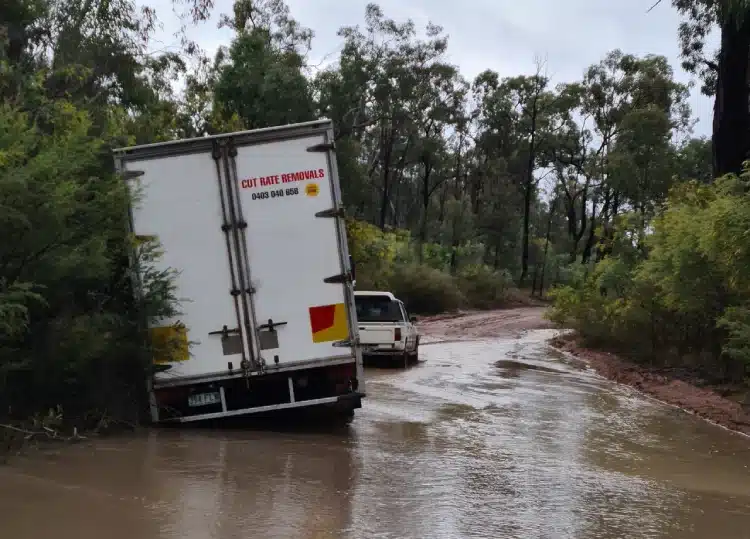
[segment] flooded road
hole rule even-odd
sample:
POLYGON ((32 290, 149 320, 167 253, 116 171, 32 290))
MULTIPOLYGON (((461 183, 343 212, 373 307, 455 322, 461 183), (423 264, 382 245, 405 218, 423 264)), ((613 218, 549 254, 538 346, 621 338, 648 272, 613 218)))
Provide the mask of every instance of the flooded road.
POLYGON ((44 456, 35 455, 0 469, 0 538, 112 539, 347 538, 439 539, 446 538, 686 538, 729 539, 750 537, 750 440, 644 398, 571 365, 544 343, 554 332, 537 330, 495 339, 427 344, 420 351, 424 362, 408 370, 368 370, 367 398, 350 426, 274 432, 254 430, 154 430, 137 437, 85 443, 44 456))

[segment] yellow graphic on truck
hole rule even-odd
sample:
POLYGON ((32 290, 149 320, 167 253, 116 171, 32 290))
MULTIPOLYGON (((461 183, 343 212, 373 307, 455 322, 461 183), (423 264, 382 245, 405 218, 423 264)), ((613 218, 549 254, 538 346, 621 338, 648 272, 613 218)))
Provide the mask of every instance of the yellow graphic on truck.
POLYGON ((311 307, 310 306, 309 311, 313 343, 320 343, 338 341, 348 339, 349 335, 349 327, 347 316, 346 307, 344 303, 311 307))
POLYGON ((151 343, 154 363, 160 364, 185 361, 189 360, 189 346, 186 328, 178 324, 173 325, 150 328, 151 343))
POLYGON ((318 195, 319 193, 319 187, 317 183, 310 183, 305 186, 305 191, 307 196, 309 196, 313 197, 318 195))

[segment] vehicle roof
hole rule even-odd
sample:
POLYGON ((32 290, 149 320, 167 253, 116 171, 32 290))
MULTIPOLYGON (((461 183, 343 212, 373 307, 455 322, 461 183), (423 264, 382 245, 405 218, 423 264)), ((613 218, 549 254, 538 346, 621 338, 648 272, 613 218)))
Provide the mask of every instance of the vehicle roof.
POLYGON ((375 296, 386 297, 394 301, 398 300, 391 292, 385 291, 355 291, 354 293, 355 297, 362 296, 375 296))

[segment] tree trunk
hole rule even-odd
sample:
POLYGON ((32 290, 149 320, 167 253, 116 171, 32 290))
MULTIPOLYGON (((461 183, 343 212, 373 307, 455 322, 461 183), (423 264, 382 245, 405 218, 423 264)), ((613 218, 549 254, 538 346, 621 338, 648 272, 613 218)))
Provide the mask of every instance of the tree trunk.
POLYGON ((530 209, 533 192, 533 182, 528 179, 524 195, 524 207, 523 230, 522 268, 521 275, 519 279, 519 285, 521 288, 524 284, 528 274, 529 245, 530 237, 530 233, 529 229, 530 225, 530 209))
POLYGON ((526 182, 524 196, 523 244, 522 255, 522 268, 521 275, 519 279, 519 287, 523 286, 528 274, 529 245, 530 237, 530 209, 534 192, 535 183, 534 174, 534 167, 536 159, 537 125, 538 112, 537 103, 538 96, 535 97, 530 117, 531 124, 530 129, 529 152, 527 161, 526 182))
POLYGON ((387 221, 387 212, 390 201, 391 160, 393 149, 393 139, 394 129, 392 125, 386 137, 382 139, 383 148, 381 153, 382 157, 383 179, 383 186, 381 202, 379 223, 381 230, 385 229, 387 221))
POLYGON ((583 249, 581 263, 585 265, 590 260, 596 240, 596 200, 593 204, 591 217, 589 221, 590 226, 588 237, 583 249))
POLYGON ((540 297, 543 296, 544 285, 545 283, 545 272, 549 246, 550 242, 552 222, 557 203, 557 197, 551 202, 548 218, 543 255, 539 289, 540 297))
POLYGON ((721 44, 718 62, 718 72, 713 123, 713 170, 716 177, 729 173, 739 173, 750 148, 750 120, 748 78, 748 68, 750 53, 750 11, 736 16, 728 16, 721 26, 721 44))
POLYGON ((418 258, 419 262, 423 262, 423 247, 426 242, 427 236, 428 214, 429 202, 431 193, 429 183, 433 167, 429 160, 430 159, 424 159, 424 174, 422 182, 422 218, 419 236, 419 249, 418 258))

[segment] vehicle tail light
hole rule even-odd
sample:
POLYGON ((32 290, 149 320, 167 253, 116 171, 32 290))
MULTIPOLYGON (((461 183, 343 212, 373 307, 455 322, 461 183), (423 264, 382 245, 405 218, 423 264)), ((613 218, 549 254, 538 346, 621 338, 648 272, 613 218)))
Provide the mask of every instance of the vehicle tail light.
POLYGON ((354 362, 349 364, 341 365, 334 367, 328 368, 328 378, 333 384, 336 394, 344 394, 353 390, 357 390, 352 380, 356 381, 356 374, 354 362))
POLYGON ((156 389, 154 393, 156 401, 159 406, 174 406, 175 404, 187 399, 187 398, 190 393, 190 388, 185 386, 178 386, 176 387, 168 387, 156 389))
POLYGON ((328 375, 329 379, 338 382, 348 382, 351 377, 355 376, 355 363, 350 363, 348 364, 340 365, 332 367, 328 369, 328 375))
POLYGON ((396 328, 394 331, 394 340, 396 341, 400 341, 401 339, 401 328, 396 328))

